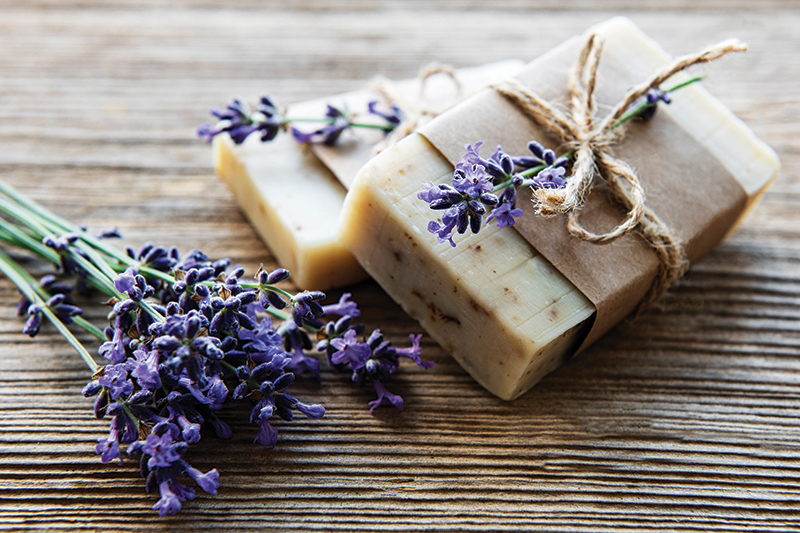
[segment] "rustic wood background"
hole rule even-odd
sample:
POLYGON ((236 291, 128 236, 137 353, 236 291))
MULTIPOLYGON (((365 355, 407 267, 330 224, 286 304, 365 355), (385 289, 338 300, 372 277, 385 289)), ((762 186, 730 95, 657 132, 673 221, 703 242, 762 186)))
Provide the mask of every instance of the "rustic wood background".
MULTIPOLYGON (((406 410, 366 412, 371 391, 352 389, 347 376, 325 371, 322 385, 301 381, 297 396, 323 402, 329 412, 323 420, 281 424, 279 445, 272 451, 255 447, 245 405, 229 411, 236 435, 228 442, 208 436, 187 456, 199 469, 219 468, 222 487, 216 498, 200 493, 177 517, 159 518, 150 508, 158 497, 145 493, 135 465, 102 465, 92 449, 108 423, 93 419, 90 402, 79 394, 88 374, 79 357, 49 327, 34 341, 22 335, 14 310, 18 293, 5 278, 0 285, 0 530, 182 531, 191 529, 263 531, 456 531, 579 530, 800 531, 800 50, 800 7, 796 0, 548 0, 544 1, 192 0, 0 0, 0 166, 2 177, 63 216, 98 229, 117 224, 129 245, 151 240, 232 258, 252 271, 261 263, 276 265, 211 169, 210 148, 192 134, 209 107, 237 95, 253 100, 266 89, 285 104, 357 88, 377 72, 393 78, 413 77, 421 65, 434 59, 461 67, 514 57, 529 60, 597 21, 625 13, 676 55, 734 35, 750 43, 751 52, 710 67, 706 85, 778 151, 784 166, 781 176, 739 232, 701 263, 669 294, 663 309, 612 332, 584 356, 552 375, 519 400, 505 404, 476 385, 444 351, 427 338, 423 353, 439 365, 427 372, 405 365, 392 386, 406 398, 406 410)), ((365 321, 399 343, 419 328, 374 283, 352 287, 365 321)), ((100 322, 106 309, 86 301, 88 317, 100 322)), ((15 252, 31 269, 42 274, 50 269, 15 252)))

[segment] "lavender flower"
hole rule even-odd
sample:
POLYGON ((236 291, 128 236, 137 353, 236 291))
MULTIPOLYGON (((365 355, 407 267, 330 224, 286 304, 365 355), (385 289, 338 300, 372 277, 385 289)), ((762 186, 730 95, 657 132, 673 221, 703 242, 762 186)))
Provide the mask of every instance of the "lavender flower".
POLYGON ((293 136, 298 143, 319 142, 328 146, 333 146, 344 131, 351 126, 350 115, 346 112, 328 104, 325 116, 330 119, 328 124, 310 132, 303 132, 292 125, 291 132, 293 136))
MULTIPOLYGON (((23 295, 17 311, 27 314, 24 331, 34 336, 46 316, 59 325, 75 323, 104 340, 97 351, 108 363, 100 368, 64 327, 60 329, 82 355, 94 374, 82 391, 86 397, 95 397, 94 413, 97 418, 110 418, 109 433, 98 440, 95 450, 103 463, 122 459, 127 445, 127 456, 138 457, 141 474, 146 478, 146 490, 161 493, 153 508, 163 516, 178 512, 183 502, 193 498, 196 490, 182 484, 182 477, 190 479, 204 491, 215 494, 220 484, 217 469, 204 472, 193 468, 183 457, 188 448, 201 440, 203 424, 209 424, 221 439, 233 435, 222 408, 230 399, 251 401, 250 419, 257 427, 254 441, 270 447, 278 444, 276 417, 290 422, 298 412, 313 420, 325 414, 323 405, 300 401, 290 393, 295 377, 308 373, 320 378, 319 361, 308 353, 314 346, 309 335, 315 334, 333 367, 348 368, 357 384, 373 383, 379 398, 370 410, 385 402, 402 407, 402 398, 388 392, 383 384, 397 370, 399 357, 408 357, 424 368, 431 366, 420 358, 419 336, 411 336, 411 347, 397 349, 373 335, 365 342, 359 338, 364 326, 352 322, 360 311, 348 292, 337 301, 323 306, 324 292, 306 291, 292 294, 276 286, 290 276, 286 269, 256 272, 255 281, 246 281, 244 269, 226 260, 211 261, 197 249, 180 256, 176 247, 161 247, 148 242, 137 250, 127 249, 127 259, 108 244, 89 239, 78 244, 74 233, 44 236, 43 241, 59 254, 58 264, 81 257, 99 268, 86 271, 64 267, 64 272, 82 276, 110 297, 109 326, 102 331, 75 317, 82 312, 68 297, 70 287, 51 276, 42 279, 39 286, 29 278, 14 277, 23 295), (48 290, 54 294, 43 302, 33 291, 48 290), (88 244, 96 247, 92 253, 84 253, 88 244), (333 317, 326 325, 320 319, 324 316, 333 317), (290 304, 291 312, 280 310, 290 304)), ((476 184, 465 184, 465 194, 452 187, 439 197, 459 202, 476 184)), ((246 109, 232 105, 228 119, 241 118, 246 109)), ((8 274, 9 262, 0 258, 8 274)))
POLYGON ((489 158, 484 158, 479 154, 484 142, 478 141, 474 145, 466 144, 464 153, 455 166, 451 185, 427 183, 423 185, 417 197, 428 203, 432 210, 446 210, 440 221, 433 220, 428 223, 427 230, 436 235, 438 242, 449 242, 451 246, 456 246, 452 236, 457 232, 463 234, 469 226, 473 233, 479 233, 488 210, 485 222, 496 221, 497 227, 514 226, 516 218, 522 217, 523 211, 515 207, 516 191, 519 187, 550 188, 563 187, 566 182, 564 178, 568 157, 557 157, 553 150, 547 149, 534 140, 527 144, 531 156, 511 156, 499 145, 489 158), (494 192, 501 189, 503 193, 499 199, 494 192))
POLYGON ((638 116, 642 120, 647 121, 653 118, 657 109, 658 102, 661 101, 667 104, 671 103, 672 97, 668 91, 664 91, 658 88, 653 88, 639 101, 634 103, 632 107, 636 107, 638 104, 645 103, 646 105, 639 111, 638 116))
POLYGON ((392 106, 386 111, 378 109, 378 100, 373 100, 368 103, 368 111, 369 113, 383 118, 390 124, 395 126, 400 124, 402 120, 403 114, 400 108, 396 106, 392 106))
POLYGON ((210 108, 209 113, 218 119, 217 124, 203 123, 197 128, 197 135, 204 138, 209 142, 217 135, 224 132, 228 133, 236 144, 241 144, 247 137, 256 132, 261 132, 261 141, 268 141, 274 139, 282 128, 285 122, 285 118, 269 96, 263 95, 260 100, 255 112, 251 111, 250 107, 242 99, 235 98, 229 102, 224 110, 216 106, 210 108))
POLYGON ((328 343, 320 342, 317 347, 318 350, 326 349, 333 352, 329 359, 334 365, 346 365, 352 372, 351 378, 353 382, 360 386, 368 382, 372 384, 379 398, 369 403, 371 413, 379 406, 388 404, 393 405, 401 411, 403 407, 403 400, 400 396, 389 393, 384 384, 396 371, 399 365, 398 358, 403 357, 411 359, 425 370, 430 368, 436 364, 430 361, 426 362, 421 359, 420 342, 421 335, 409 335, 413 345, 408 348, 394 348, 389 341, 385 341, 379 330, 374 330, 365 342, 359 342, 355 329, 349 329, 340 337, 329 339, 328 343))
POLYGON ((564 176, 567 170, 563 167, 548 166, 548 167, 539 172, 533 180, 532 187, 537 188, 546 188, 551 189, 564 187, 566 183, 564 176))

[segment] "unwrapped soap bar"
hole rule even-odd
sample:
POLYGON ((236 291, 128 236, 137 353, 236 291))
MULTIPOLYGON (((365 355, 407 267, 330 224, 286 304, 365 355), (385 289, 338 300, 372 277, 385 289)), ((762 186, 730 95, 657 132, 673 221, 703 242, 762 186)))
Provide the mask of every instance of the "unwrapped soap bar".
MULTIPOLYGON (((426 229, 434 213, 416 196, 424 182, 445 183, 451 180, 456 147, 482 139, 492 148, 497 142, 492 133, 508 127, 520 117, 489 115, 482 121, 471 120, 482 115, 468 101, 429 123, 436 148, 421 133, 410 136, 368 163, 357 176, 346 199, 341 224, 342 240, 370 275, 489 391, 504 399, 514 399, 572 355, 596 321, 594 303, 525 239, 511 228, 484 227, 477 235, 459 235, 457 248, 438 242, 426 229), (458 112, 469 116, 463 127, 437 131, 436 124, 451 120, 458 112)), ((660 107, 655 120, 640 128, 651 128, 650 134, 658 134, 667 122, 681 131, 681 139, 699 147, 691 152, 721 167, 743 200, 735 205, 741 216, 779 171, 776 154, 702 87, 690 86, 675 93, 672 105, 660 107)), ((641 81, 643 69, 646 75, 670 60, 668 56, 627 19, 617 18, 594 28, 605 37, 598 91, 604 83, 603 74, 627 80, 621 89, 641 81)), ((731 207, 707 205, 701 232, 688 238, 690 257, 697 258, 729 230, 736 217, 717 223, 714 213, 731 207)), ((577 49, 573 40, 536 61, 522 72, 559 72, 551 92, 563 95, 564 51, 577 49)), ((633 161, 643 179, 650 168, 672 158, 691 157, 673 146, 653 146, 654 155, 633 161)), ((615 243, 622 264, 633 249, 654 264, 645 243, 631 235, 615 243)), ((591 272, 584 273, 597 283, 614 277, 615 271, 591 272)), ((521 138, 516 145, 503 148, 517 154, 530 138, 521 138)), ((687 187, 703 176, 686 176, 687 187)), ((634 142, 636 132, 632 131, 623 143, 634 142)), ((558 245, 547 251, 558 255, 558 245)), ((616 102, 599 102, 604 107, 616 102)), ((691 167, 691 159, 681 163, 691 167)))
MULTIPOLYGON (((319 290, 348 285, 364 279, 368 276, 341 242, 336 229, 347 188, 358 170, 373 154, 373 144, 382 138, 376 131, 360 131, 355 135, 345 135, 335 147, 298 145, 290 135, 280 135, 273 141, 264 143, 254 134, 236 146, 227 134, 215 136, 213 143, 213 159, 216 172, 233 192, 243 212, 281 265, 291 271, 294 282, 300 287, 319 290)), ((478 67, 457 70, 456 77, 461 86, 460 94, 452 82, 436 77, 427 82, 425 90, 426 106, 437 109, 475 92, 489 83, 513 74, 524 64, 520 60, 511 60, 478 67)), ((378 98, 367 90, 291 105, 292 116, 323 117, 327 102, 341 107, 344 103, 352 110, 366 108, 366 101, 378 98)), ((418 85, 415 79, 395 84, 396 90, 414 95, 418 85)))

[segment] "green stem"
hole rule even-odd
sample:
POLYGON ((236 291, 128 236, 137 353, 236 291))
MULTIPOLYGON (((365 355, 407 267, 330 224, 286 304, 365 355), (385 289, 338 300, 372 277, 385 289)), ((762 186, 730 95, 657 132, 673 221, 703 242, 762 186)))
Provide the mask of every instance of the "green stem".
POLYGON ((24 274, 24 270, 18 265, 4 252, 0 249, 0 269, 17 287, 28 300, 39 305, 42 312, 48 319, 65 338, 70 345, 76 350, 87 365, 93 374, 98 371, 98 366, 88 352, 66 326, 52 311, 32 287, 24 274))
MULTIPOLYGON (((380 129, 384 131, 390 131, 394 129, 396 125, 386 124, 378 124, 354 122, 349 122, 350 127, 354 127, 376 129, 380 129)), ((334 118, 289 118, 284 120, 284 124, 288 124, 294 122, 299 122, 322 123, 333 124, 336 119, 334 118)))
MULTIPOLYGON (((658 104, 648 104, 645 100, 622 115, 610 128, 612 130, 639 115, 640 112, 647 107, 653 106, 658 104)), ((665 92, 672 92, 689 85, 702 80, 705 76, 700 75, 676 84, 665 90, 665 92)))

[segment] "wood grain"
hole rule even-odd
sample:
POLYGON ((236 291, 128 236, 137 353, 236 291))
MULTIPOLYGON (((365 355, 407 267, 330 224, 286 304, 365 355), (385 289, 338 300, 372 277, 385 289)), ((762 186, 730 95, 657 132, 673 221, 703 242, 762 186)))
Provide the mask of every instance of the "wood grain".
MULTIPOLYGON (((223 487, 217 497, 201 494, 176 517, 161 519, 150 508, 157 499, 145 493, 135 465, 102 465, 92 449, 108 425, 92 418, 91 403, 79 393, 88 376, 79 357, 49 327, 34 341, 24 336, 14 310, 18 293, 5 278, 0 282, 0 530, 179 531, 189 530, 266 531, 800 531, 800 94, 800 11, 795 1, 741 1, 564 0, 552 2, 446 0, 441 2, 297 1, 54 1, 0 1, 0 168, 5 179, 65 217, 97 229, 117 224, 131 246, 149 239, 231 258, 249 269, 275 264, 210 168, 210 148, 192 136, 208 107, 237 94, 252 100, 265 89, 286 103, 360 87, 374 73, 407 78, 431 58, 461 66, 515 57, 529 60, 593 23, 623 12, 676 55, 733 35, 749 42, 752 51, 709 68, 708 87, 779 152, 785 171, 747 222, 671 291, 662 308, 618 329, 514 403, 501 402, 476 385, 441 348, 424 338, 424 355, 439 364, 428 373, 405 365, 392 386, 406 398, 406 410, 366 412, 371 393, 351 387, 347 376, 324 370, 321 385, 301 380, 296 395, 324 403, 329 413, 321 420, 281 424, 279 445, 271 451, 255 447, 245 405, 227 411, 236 435, 228 442, 207 437, 188 454, 198 469, 219 468, 223 487)), ((366 322, 399 344, 418 327, 374 283, 351 287, 366 322)), ((106 310, 86 300, 88 318, 100 322, 106 310)), ((35 273, 47 273, 48 266, 15 252, 35 273)))

